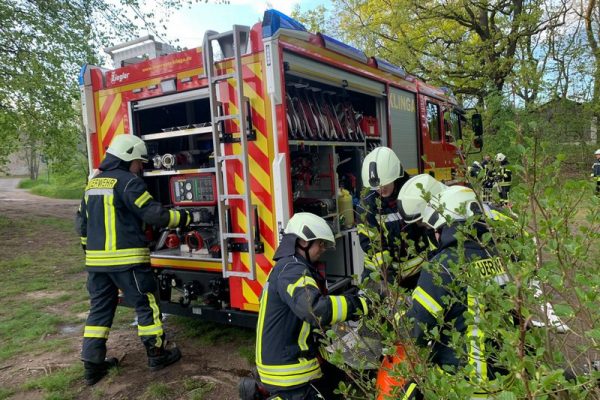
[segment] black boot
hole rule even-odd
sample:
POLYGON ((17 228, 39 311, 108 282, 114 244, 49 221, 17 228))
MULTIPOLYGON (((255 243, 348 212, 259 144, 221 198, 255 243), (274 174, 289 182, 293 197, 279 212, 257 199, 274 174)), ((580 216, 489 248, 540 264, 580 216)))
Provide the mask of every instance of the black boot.
POLYGON ((84 361, 84 376, 86 385, 91 386, 95 384, 108 374, 109 369, 113 368, 118 366, 118 359, 113 357, 107 358, 101 363, 95 363, 84 361))
POLYGON ((178 361, 181 357, 181 353, 178 348, 174 348, 170 350, 165 349, 161 347, 154 347, 147 350, 148 360, 148 365, 151 371, 157 371, 178 361))

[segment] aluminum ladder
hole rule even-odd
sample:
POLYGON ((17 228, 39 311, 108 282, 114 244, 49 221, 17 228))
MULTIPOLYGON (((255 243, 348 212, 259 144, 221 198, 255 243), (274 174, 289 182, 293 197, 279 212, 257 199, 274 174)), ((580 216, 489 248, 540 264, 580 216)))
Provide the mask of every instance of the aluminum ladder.
POLYGON ((220 33, 212 31, 207 31, 204 38, 203 51, 205 73, 208 80, 212 125, 214 157, 218 198, 218 215, 219 219, 223 277, 239 277, 256 280, 256 253, 264 251, 263 245, 259 240, 257 207, 251 203, 251 192, 248 149, 248 141, 256 137, 252 128, 249 99, 245 97, 243 92, 242 55, 246 50, 250 28, 245 26, 235 25, 231 31, 220 33), (244 194, 228 194, 224 172, 226 163, 233 160, 241 161, 244 194), (224 108, 218 98, 218 84, 234 78, 238 110, 236 114, 225 115, 224 108), (243 200, 246 217, 245 232, 233 232, 230 211, 229 200, 243 200), (220 74, 215 67, 213 44, 214 40, 218 42, 224 57, 233 57, 233 73, 220 74), (231 271, 229 267, 232 252, 247 252, 249 256, 249 271, 231 271), (225 146, 230 143, 239 143, 241 147, 241 153, 237 155, 224 155, 225 146), (225 133, 225 121, 237 122, 239 138, 230 133, 225 133), (236 242, 231 241, 238 238, 236 242), (243 239, 243 243, 238 242, 243 239))

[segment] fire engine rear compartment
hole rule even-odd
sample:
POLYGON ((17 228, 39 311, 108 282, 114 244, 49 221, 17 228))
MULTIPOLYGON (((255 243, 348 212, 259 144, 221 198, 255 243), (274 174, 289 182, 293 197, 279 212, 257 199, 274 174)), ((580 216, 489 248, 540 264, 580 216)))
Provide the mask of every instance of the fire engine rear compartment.
MULTIPOLYGON (((199 210, 203 215, 202 223, 187 232, 155 232, 156 249, 152 253, 152 263, 157 272, 160 288, 160 299, 165 312, 221 320, 218 310, 226 311, 231 317, 222 322, 246 324, 244 316, 237 315, 230 307, 230 293, 227 279, 222 279, 220 254, 218 250, 219 236, 223 229, 219 225, 217 215, 216 187, 210 177, 215 175, 210 107, 207 90, 200 89, 131 103, 130 110, 133 132, 146 140, 150 161, 145 167, 144 178, 153 197, 165 205, 199 210)), ((369 93, 358 88, 359 79, 331 67, 324 71, 330 73, 314 79, 303 73, 296 73, 293 64, 287 63, 284 86, 286 94, 310 109, 326 99, 344 118, 355 118, 337 138, 325 132, 315 133, 305 119, 305 136, 299 136, 297 121, 287 121, 285 133, 288 137, 289 149, 279 150, 289 154, 291 193, 290 213, 308 211, 321 216, 329 223, 336 237, 336 249, 325 253, 321 260, 326 264, 328 283, 334 287, 345 284, 353 274, 360 274, 362 267, 362 253, 359 248, 355 225, 360 219, 353 209, 362 188, 360 170, 362 161, 368 149, 386 143, 386 98, 378 83, 376 89, 369 93)), ((336 127, 330 126, 331 133, 336 127)))

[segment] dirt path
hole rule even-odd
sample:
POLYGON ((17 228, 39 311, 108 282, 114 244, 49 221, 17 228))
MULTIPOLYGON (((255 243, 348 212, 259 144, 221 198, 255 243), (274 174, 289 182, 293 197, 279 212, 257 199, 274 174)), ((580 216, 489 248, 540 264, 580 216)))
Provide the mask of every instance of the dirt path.
POLYGON ((78 208, 80 200, 68 200, 54 199, 33 195, 26 190, 17 188, 20 178, 0 178, 0 214, 9 217, 22 217, 25 213, 32 216, 68 218, 73 219, 78 208))
MULTIPOLYGON (((183 357, 179 363, 153 374, 147 370, 145 352, 139 340, 135 326, 113 327, 107 345, 110 356, 116 356, 122 360, 118 373, 105 379, 91 388, 85 386, 81 378, 76 399, 110 399, 115 400, 168 398, 143 395, 152 384, 163 384, 183 395, 168 396, 169 399, 202 399, 206 400, 237 399, 237 383, 241 376, 246 376, 252 367, 240 354, 234 343, 225 343, 217 345, 198 345, 198 340, 183 335, 183 329, 166 319, 166 331, 169 340, 182 349, 183 357), (213 388, 200 395, 184 388, 190 386, 190 381, 196 384, 207 383, 213 388)), ((0 365, 0 387, 18 387, 29 379, 80 363, 81 336, 87 312, 76 316, 80 322, 66 327, 55 334, 66 340, 71 351, 48 352, 41 354, 22 354, 7 360, 0 365)), ((72 220, 79 205, 79 200, 59 200, 37 196, 17 187, 18 178, 0 178, 0 215, 14 221, 20 218, 55 217, 72 220)), ((42 399, 45 395, 38 390, 19 391, 9 399, 42 399)), ((46 291, 38 291, 25 296, 46 297, 59 296, 61 291, 56 288, 46 291)), ((53 233, 40 226, 40 235, 47 237, 53 233)), ((62 239, 78 241, 74 230, 71 236, 62 239)), ((81 272, 81 280, 84 291, 85 273, 81 272)), ((66 306, 60 310, 48 309, 48 312, 64 312, 66 306)))

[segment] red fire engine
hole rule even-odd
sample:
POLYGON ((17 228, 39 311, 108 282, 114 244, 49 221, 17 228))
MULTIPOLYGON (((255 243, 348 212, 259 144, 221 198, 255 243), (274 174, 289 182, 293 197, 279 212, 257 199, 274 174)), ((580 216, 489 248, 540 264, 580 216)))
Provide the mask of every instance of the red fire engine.
POLYGON ((355 202, 362 187, 360 172, 361 162, 368 150, 385 144, 396 152, 409 174, 430 171, 440 180, 452 179, 453 161, 459 152, 455 141, 461 138, 461 109, 448 91, 428 85, 382 59, 367 57, 363 52, 320 33, 310 33, 300 23, 276 11, 266 10, 263 21, 251 28, 237 25, 228 33, 206 32, 203 47, 177 52, 147 37, 108 49, 117 68, 110 70, 88 65, 81 69, 80 84, 91 169, 97 167, 114 135, 134 134, 146 141, 151 161, 142 174, 153 197, 167 207, 187 207, 200 214, 202 222, 185 231, 153 231, 154 245, 150 260, 159 280, 161 308, 168 313, 195 316, 233 324, 253 325, 261 291, 273 264, 272 259, 281 230, 295 211, 311 211, 329 221, 338 241, 335 251, 324 256, 328 279, 332 287, 341 285, 362 269, 362 255, 353 223, 351 195, 355 202))

